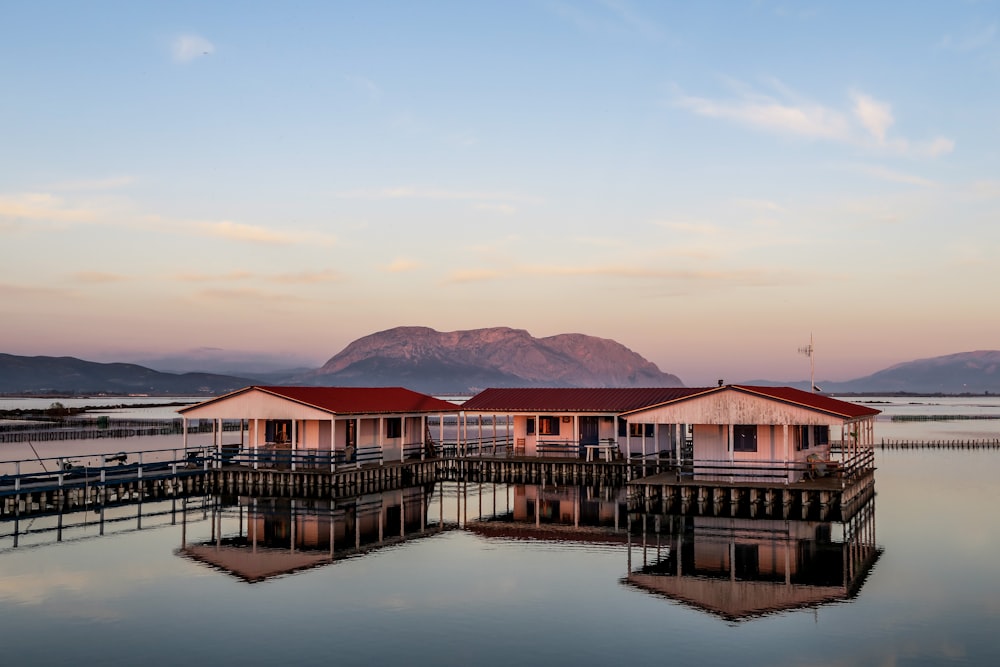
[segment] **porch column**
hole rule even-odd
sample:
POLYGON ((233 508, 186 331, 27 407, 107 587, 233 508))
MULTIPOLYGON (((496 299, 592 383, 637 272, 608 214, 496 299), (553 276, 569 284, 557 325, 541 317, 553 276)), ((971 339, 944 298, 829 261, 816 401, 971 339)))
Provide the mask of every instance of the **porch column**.
POLYGON ((482 456, 483 437, 482 420, 482 413, 477 415, 478 441, 478 445, 479 455, 482 456))
POLYGON ((420 441, 421 445, 420 450, 420 459, 421 461, 425 460, 426 443, 425 439, 429 431, 427 414, 421 415, 421 428, 420 441))
MULTIPOLYGON (((579 415, 573 415, 573 440, 577 446, 577 456, 579 457, 581 450, 581 436, 579 424, 579 415)), ((599 435, 598 437, 598 445, 599 443, 599 435)))
POLYGON ((218 418, 214 420, 215 432, 214 434, 215 446, 217 457, 217 465, 216 467, 221 469, 222 463, 221 455, 222 449, 222 418, 218 418))
POLYGON ((787 470, 788 462, 790 459, 788 424, 784 424, 783 427, 784 455, 786 472, 785 483, 786 485, 789 482, 787 474, 787 470))
POLYGON ((297 427, 298 419, 291 419, 291 471, 296 471, 297 434, 297 427))
POLYGON ((330 418, 330 469, 332 473, 336 470, 336 416, 330 418))
MULTIPOLYGON (((378 417, 378 425, 377 442, 379 450, 379 460, 380 466, 384 461, 384 417, 378 417)), ((380 542, 381 540, 381 527, 380 529, 380 542)))
POLYGON ((253 454, 253 462, 252 466, 254 470, 258 470, 258 452, 260 440, 260 419, 255 417, 254 422, 253 454))
POLYGON ((187 417, 182 417, 182 441, 186 456, 186 451, 188 447, 188 429, 189 423, 187 417))

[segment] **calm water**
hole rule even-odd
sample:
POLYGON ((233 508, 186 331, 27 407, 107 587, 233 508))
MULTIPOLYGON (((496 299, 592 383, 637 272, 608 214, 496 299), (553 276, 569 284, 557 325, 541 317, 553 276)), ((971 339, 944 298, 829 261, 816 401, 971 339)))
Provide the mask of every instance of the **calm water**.
MULTIPOLYGON (((1000 519, 1000 451, 877 451, 876 491, 871 518, 853 528, 840 523, 720 520, 629 514, 623 496, 613 490, 446 484, 319 505, 301 502, 202 498, 119 508, 80 514, 52 517, 0 523, 0 629, 6 663, 25 665, 87 664, 94 661, 168 666, 190 661, 253 665, 300 664, 586 665, 595 664, 889 665, 1000 664, 1000 519), (870 538, 878 547, 874 567, 851 573, 848 554, 870 538)), ((978 422, 904 423, 933 439, 940 430, 978 422)), ((993 438, 1000 422, 983 420, 993 438)), ((1000 412, 996 402, 982 410, 1000 412)))

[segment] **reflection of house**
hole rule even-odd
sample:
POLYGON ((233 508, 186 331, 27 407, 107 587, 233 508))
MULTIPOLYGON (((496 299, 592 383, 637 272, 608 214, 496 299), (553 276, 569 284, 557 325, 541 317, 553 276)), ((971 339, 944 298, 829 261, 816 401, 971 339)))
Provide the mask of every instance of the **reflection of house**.
POLYGON ((437 533, 444 528, 439 522, 432 530, 428 529, 427 514, 433 491, 420 486, 339 500, 271 498, 247 498, 236 508, 214 510, 212 540, 193 544, 184 543, 179 553, 187 557, 218 568, 248 582, 253 582, 332 562, 338 559, 409 539, 437 533))
POLYGON ((673 599, 731 620, 739 620, 773 612, 846 600, 856 595, 879 554, 874 535, 874 502, 870 501, 849 523, 830 523, 752 519, 639 515, 633 519, 632 532, 641 535, 639 543, 630 543, 628 584, 673 599))
POLYGON ((529 456, 559 454, 582 457, 587 449, 603 450, 602 444, 630 456, 655 457, 675 462, 693 464, 694 475, 731 474, 737 468, 744 474, 755 471, 777 481, 799 481, 808 470, 809 455, 824 461, 829 458, 831 433, 851 450, 870 448, 874 440, 873 424, 878 410, 791 388, 729 385, 707 388, 621 389, 487 389, 462 405, 465 415, 508 415, 516 450, 529 456))
POLYGON ((598 489, 591 487, 565 486, 513 485, 509 513, 501 518, 465 524, 466 529, 488 537, 501 537, 517 539, 540 539, 544 540, 627 543, 626 525, 627 519, 626 490, 621 488, 608 488, 598 489))
POLYGON ((398 461, 422 456, 426 439, 428 415, 456 414, 458 410, 454 404, 399 387, 362 388, 356 387, 292 387, 252 386, 179 410, 184 422, 185 449, 187 445, 188 422, 193 419, 236 420, 247 421, 248 448, 288 449, 300 455, 326 453, 327 461, 398 461))

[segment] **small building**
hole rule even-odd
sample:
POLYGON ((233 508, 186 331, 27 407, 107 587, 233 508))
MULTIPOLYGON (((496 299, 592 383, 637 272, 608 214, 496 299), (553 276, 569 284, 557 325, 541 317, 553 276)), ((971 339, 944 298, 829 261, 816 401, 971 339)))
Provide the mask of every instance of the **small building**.
POLYGON ((327 467, 339 463, 400 461, 424 457, 429 441, 428 416, 457 415, 459 409, 455 404, 400 387, 309 387, 251 386, 178 410, 183 419, 184 445, 187 450, 189 425, 192 420, 211 420, 219 425, 215 446, 221 449, 221 422, 239 420, 241 437, 245 431, 247 439, 239 448, 255 453, 253 459, 257 463, 261 452, 281 453, 292 466, 317 460, 327 467))
POLYGON ((780 482, 796 482, 808 475, 823 474, 873 444, 875 409, 792 388, 727 385, 707 388, 565 388, 487 389, 462 405, 465 417, 506 414, 515 454, 613 459, 617 456, 667 461, 697 477, 726 477, 763 478, 780 482), (831 462, 831 442, 835 439, 843 444, 841 462, 831 462))

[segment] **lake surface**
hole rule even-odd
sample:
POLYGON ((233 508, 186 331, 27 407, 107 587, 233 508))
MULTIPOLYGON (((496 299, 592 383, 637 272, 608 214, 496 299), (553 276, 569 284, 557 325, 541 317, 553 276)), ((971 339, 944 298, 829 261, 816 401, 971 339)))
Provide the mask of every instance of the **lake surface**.
MULTIPOLYGON (((0 628, 7 665, 72 665, 105 662, 171 665, 187 662, 256 665, 291 664, 580 665, 603 664, 877 665, 1000 664, 1000 450, 876 450, 876 497, 854 521, 846 523, 670 517, 630 512, 624 494, 614 489, 444 483, 332 503, 240 498, 196 498, 104 509, 64 515, 0 523, 0 628), (859 556, 872 552, 867 565, 857 566, 859 556)), ((997 420, 899 423, 899 431, 936 440, 940 433, 973 425, 987 437, 997 437, 997 420)), ((993 399, 945 405, 950 409, 1000 413, 993 399)), ((878 404, 885 410, 942 412, 941 398, 922 406, 878 404)), ((94 442, 76 443, 90 452, 94 442)))

